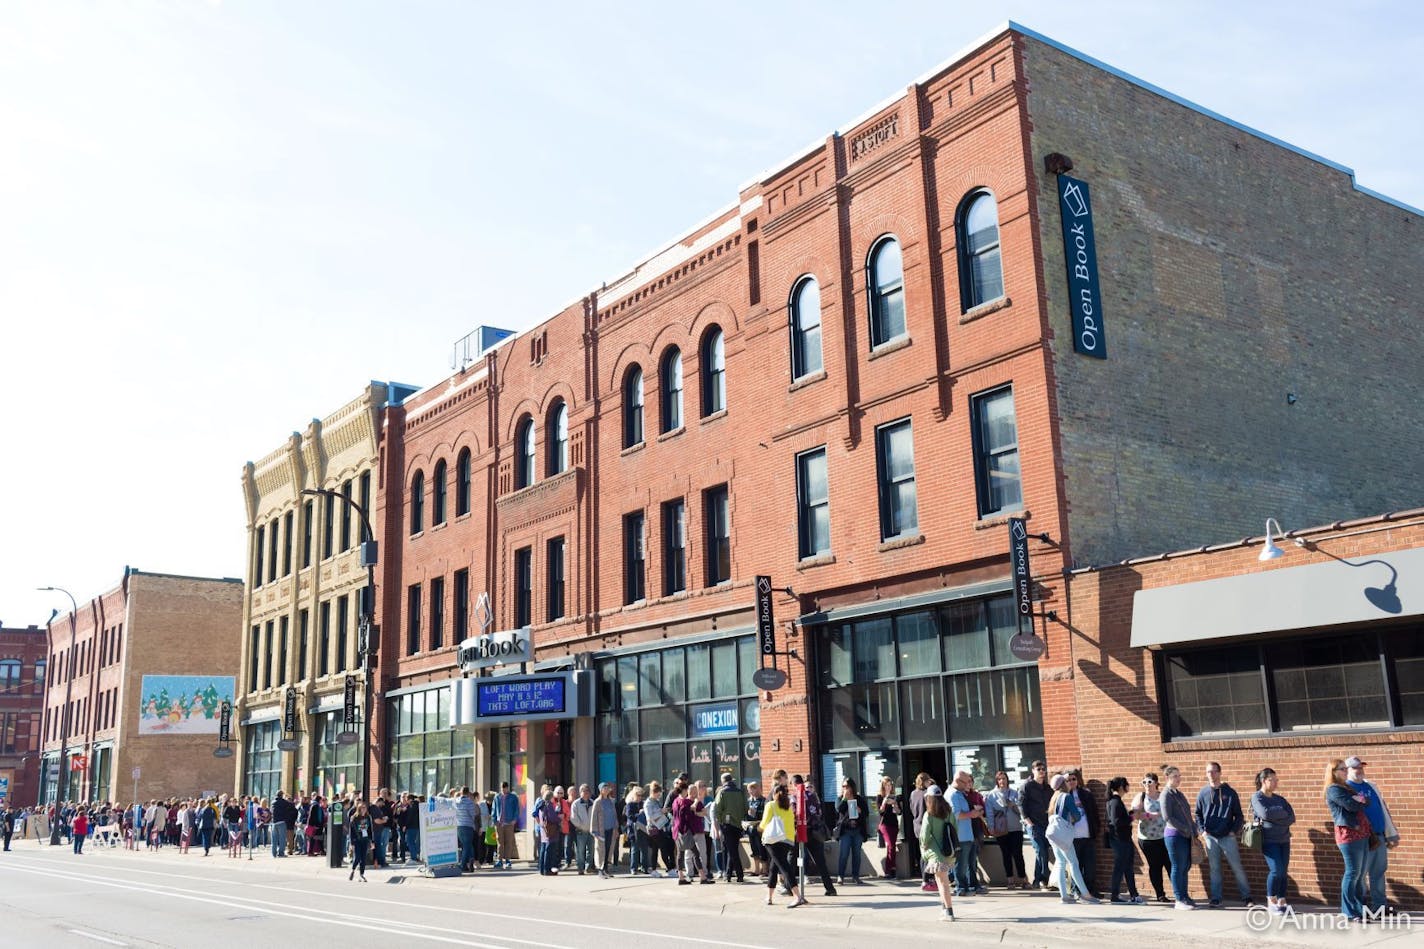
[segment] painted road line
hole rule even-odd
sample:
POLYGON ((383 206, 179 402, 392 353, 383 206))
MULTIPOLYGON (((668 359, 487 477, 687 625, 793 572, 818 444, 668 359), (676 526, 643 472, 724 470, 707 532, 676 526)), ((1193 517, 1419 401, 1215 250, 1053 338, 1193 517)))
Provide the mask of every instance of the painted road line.
POLYGON ((129 944, 114 939, 77 929, 69 929, 68 931, 73 934, 97 941, 117 946, 126 946, 129 944))

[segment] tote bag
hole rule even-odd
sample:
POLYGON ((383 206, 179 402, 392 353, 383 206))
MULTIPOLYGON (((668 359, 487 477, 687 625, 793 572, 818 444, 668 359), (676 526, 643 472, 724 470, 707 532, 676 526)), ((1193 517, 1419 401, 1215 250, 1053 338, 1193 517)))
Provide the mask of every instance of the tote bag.
POLYGON ((788 834, 783 819, 778 815, 773 815, 769 821, 762 835, 762 843, 771 844, 788 841, 788 834))
POLYGON ((1072 824, 1060 815, 1050 815, 1046 831, 1046 837, 1055 845, 1061 849, 1068 850, 1072 849, 1074 833, 1072 824))

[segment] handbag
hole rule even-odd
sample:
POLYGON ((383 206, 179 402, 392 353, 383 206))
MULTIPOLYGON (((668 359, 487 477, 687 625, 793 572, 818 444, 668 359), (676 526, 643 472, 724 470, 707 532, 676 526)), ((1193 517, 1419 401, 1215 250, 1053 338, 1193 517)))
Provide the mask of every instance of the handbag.
POLYGON ((1060 815, 1054 814, 1049 817, 1045 835, 1050 842, 1061 849, 1070 850, 1073 845, 1073 825, 1060 815))
POLYGON ((762 834, 762 840, 764 844, 771 844, 788 841, 788 835, 783 819, 778 815, 773 814, 762 834))
POLYGON ((1259 822, 1254 822, 1245 827, 1241 835, 1241 845, 1247 849, 1256 850, 1260 850, 1263 842, 1264 830, 1259 822))

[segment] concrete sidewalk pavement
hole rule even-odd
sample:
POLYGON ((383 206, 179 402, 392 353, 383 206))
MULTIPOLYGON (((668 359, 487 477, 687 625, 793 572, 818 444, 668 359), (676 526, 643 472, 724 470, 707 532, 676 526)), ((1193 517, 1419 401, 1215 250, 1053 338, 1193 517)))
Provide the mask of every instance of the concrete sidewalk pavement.
MULTIPOLYGON (((787 912, 789 898, 777 893, 774 906, 765 906, 766 887, 750 875, 744 884, 678 886, 675 878, 629 877, 625 871, 607 879, 566 870, 557 876, 539 876, 530 863, 520 863, 512 871, 484 869, 463 876, 438 879, 423 877, 418 866, 392 865, 389 869, 368 868, 371 883, 401 883, 404 896, 428 887, 431 895, 468 894, 482 901, 503 896, 544 901, 554 898, 574 903, 744 918, 752 928, 769 913, 796 919, 808 928, 921 935, 952 933, 958 940, 1026 946, 1132 941, 1156 946, 1231 947, 1254 944, 1272 947, 1333 945, 1347 934, 1352 946, 1403 946, 1419 944, 1424 934, 1424 918, 1395 917, 1367 925, 1347 926, 1330 907, 1298 906, 1294 916, 1272 917, 1261 906, 1250 910, 1240 906, 1184 912, 1165 904, 1063 904, 1056 893, 993 890, 986 896, 955 898, 956 923, 938 920, 938 895, 922 892, 917 882, 884 880, 840 886, 838 896, 824 896, 818 883, 810 886, 809 904, 787 912)), ((277 860, 263 849, 235 860, 216 850, 206 859, 198 849, 182 856, 174 846, 155 852, 100 848, 75 858, 69 848, 23 847, 61 860, 112 861, 116 868, 162 865, 167 869, 196 862, 209 872, 228 870, 243 880, 275 873, 338 877, 349 871, 328 867, 326 857, 294 856, 277 860)))

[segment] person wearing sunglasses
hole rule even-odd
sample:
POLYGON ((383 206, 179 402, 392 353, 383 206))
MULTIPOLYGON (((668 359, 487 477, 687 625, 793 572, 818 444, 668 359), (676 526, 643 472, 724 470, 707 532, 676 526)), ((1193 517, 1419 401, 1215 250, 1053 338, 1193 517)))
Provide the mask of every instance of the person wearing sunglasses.
POLYGON ((1365 796, 1366 800, 1365 812, 1377 837, 1376 845, 1368 850, 1360 882, 1362 902, 1375 914, 1389 911, 1386 899, 1386 877, 1389 850, 1399 844, 1400 836, 1377 786, 1366 779, 1365 772, 1368 765, 1357 756, 1346 758, 1347 783, 1353 790, 1365 796))
POLYGON ((1141 782, 1142 788, 1134 798, 1131 807, 1132 813, 1137 822, 1137 842, 1147 863, 1149 880, 1155 893, 1156 900, 1161 903, 1172 903, 1172 899, 1166 895, 1163 885, 1164 871, 1170 868, 1167 846, 1164 840, 1165 822, 1163 816, 1158 774, 1148 771, 1141 782))
POLYGON ((1349 770, 1343 759, 1333 759, 1327 767, 1323 796, 1331 812, 1336 843, 1343 858, 1344 870, 1341 881, 1340 912, 1347 922, 1364 922, 1360 888, 1372 829, 1366 813, 1368 798, 1363 794, 1355 791, 1345 780, 1349 770))

